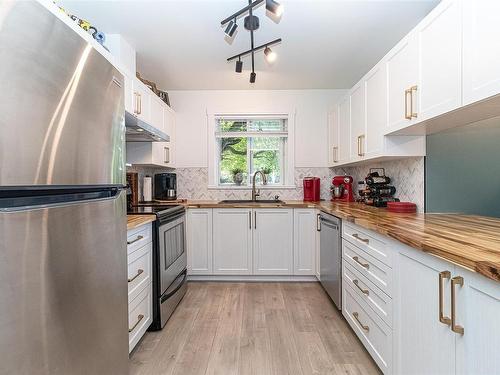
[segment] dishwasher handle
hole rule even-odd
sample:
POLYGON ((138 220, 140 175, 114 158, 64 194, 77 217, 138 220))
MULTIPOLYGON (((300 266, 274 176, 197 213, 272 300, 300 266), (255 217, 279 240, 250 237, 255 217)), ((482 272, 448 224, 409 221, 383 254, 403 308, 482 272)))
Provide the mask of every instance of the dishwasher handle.
POLYGON ((325 218, 321 216, 320 215, 319 221, 320 219, 320 224, 324 224, 336 230, 339 230, 339 225, 336 223, 325 218))

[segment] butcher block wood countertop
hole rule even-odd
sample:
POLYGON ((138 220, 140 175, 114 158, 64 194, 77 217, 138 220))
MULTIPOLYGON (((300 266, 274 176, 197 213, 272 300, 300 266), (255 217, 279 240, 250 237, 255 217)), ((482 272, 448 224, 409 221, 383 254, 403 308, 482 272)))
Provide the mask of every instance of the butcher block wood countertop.
POLYGON ((142 215, 127 215, 127 230, 135 229, 136 228, 148 223, 150 223, 156 220, 156 216, 154 215, 144 215, 140 214, 142 215))
POLYGON ((288 208, 315 208, 391 238, 412 247, 441 258, 481 274, 493 280, 500 281, 500 219, 472 215, 452 214, 412 214, 392 213, 383 208, 377 208, 358 203, 340 203, 325 201, 315 203, 299 201, 286 201, 282 203, 273 204, 265 203, 218 203, 218 201, 186 201, 185 206, 193 208, 267 208, 281 207, 288 208))

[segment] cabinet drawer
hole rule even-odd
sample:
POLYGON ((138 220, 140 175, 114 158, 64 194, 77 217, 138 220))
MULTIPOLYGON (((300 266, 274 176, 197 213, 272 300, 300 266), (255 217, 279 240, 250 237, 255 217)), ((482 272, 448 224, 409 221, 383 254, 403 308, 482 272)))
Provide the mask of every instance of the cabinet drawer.
POLYGON ((128 256, 128 299, 130 303, 147 285, 151 283, 152 257, 152 242, 139 249, 128 256))
POLYGON ((388 247, 382 236, 360 227, 354 224, 350 223, 344 221, 342 237, 363 250, 374 258, 391 267, 393 263, 392 258, 392 252, 388 247))
POLYGON ((376 312, 389 327, 392 327, 393 312, 392 311, 392 299, 382 292, 372 283, 352 267, 343 259, 343 281, 344 285, 350 285, 357 295, 361 299, 375 312, 376 312))
POLYGON ((130 353, 140 339, 144 334, 152 321, 152 304, 151 285, 142 290, 136 298, 130 302, 129 307, 128 323, 129 337, 129 351, 130 353))
POLYGON ((152 242, 152 227, 150 223, 145 225, 131 230, 127 232, 127 253, 130 254, 135 251, 141 248, 148 243, 152 242))
POLYGON ((342 242, 343 251, 342 249, 343 258, 356 270, 384 292, 390 297, 392 297, 392 269, 385 264, 379 261, 344 239, 342 242))
POLYGON ((392 365, 392 330, 362 301, 358 299, 356 294, 348 285, 343 285, 343 314, 346 319, 384 374, 390 374, 392 365))

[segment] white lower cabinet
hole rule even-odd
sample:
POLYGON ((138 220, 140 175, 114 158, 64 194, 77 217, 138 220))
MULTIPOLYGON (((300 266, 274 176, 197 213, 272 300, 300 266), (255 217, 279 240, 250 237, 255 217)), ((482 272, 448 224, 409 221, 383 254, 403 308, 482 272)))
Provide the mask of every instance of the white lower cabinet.
POLYGON ((316 229, 317 213, 316 209, 264 208, 253 209, 249 208, 189 208, 187 215, 187 241, 188 269, 189 275, 231 275, 282 276, 317 276, 319 243, 316 229))
POLYGON ((129 353, 133 350, 152 322, 152 224, 149 223, 137 228, 127 231, 127 252, 128 274, 128 311, 129 353))
POLYGON ((190 250, 187 252, 188 258, 188 270, 189 274, 203 274, 201 275, 211 274, 213 270, 212 257, 213 259, 212 246, 212 209, 189 209, 187 212, 187 248, 190 250))
POLYGON ((292 209, 275 208, 277 209, 253 209, 254 218, 253 225, 253 275, 293 275, 293 213, 292 209))
POLYGON ((233 275, 252 275, 252 209, 226 208, 222 209, 213 209, 213 275, 222 275, 226 274, 233 275))
POLYGON ((449 263, 415 250, 400 248, 398 252, 398 266, 396 279, 395 330, 395 374, 455 374, 455 335, 450 329, 448 325, 441 322, 439 318, 440 306, 440 300, 443 304, 443 316, 450 318, 450 278, 442 279, 443 297, 439 297, 439 276, 441 272, 454 273, 455 267, 449 263))
POLYGON ((315 275, 316 265, 317 261, 316 258, 317 214, 315 210, 311 209, 294 209, 293 224, 294 227, 293 232, 294 237, 293 244, 293 252, 294 274, 297 275, 315 275))

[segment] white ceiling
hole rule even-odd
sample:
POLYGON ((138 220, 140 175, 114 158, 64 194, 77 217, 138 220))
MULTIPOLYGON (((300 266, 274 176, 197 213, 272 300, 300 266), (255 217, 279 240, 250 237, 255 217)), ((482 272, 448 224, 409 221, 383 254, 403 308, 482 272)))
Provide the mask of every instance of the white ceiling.
POLYGON ((129 1, 65 0, 57 2, 69 12, 88 20, 106 33, 120 33, 136 48, 138 69, 144 77, 157 82, 160 88, 172 90, 205 89, 320 89, 349 88, 364 74, 437 4, 437 0, 396 1, 281 0, 285 10, 280 22, 276 23, 266 16, 265 6, 261 6, 255 13, 260 19, 261 27, 255 34, 255 44, 259 45, 276 38, 283 38, 282 44, 272 48, 278 53, 278 60, 271 66, 265 63, 262 51, 256 55, 257 82, 253 85, 248 82, 249 76, 250 58, 244 58, 244 74, 234 73, 234 63, 227 63, 226 58, 250 48, 250 34, 243 27, 243 19, 239 20, 238 32, 232 44, 226 43, 220 21, 246 5, 245 0, 197 0, 129 1))

